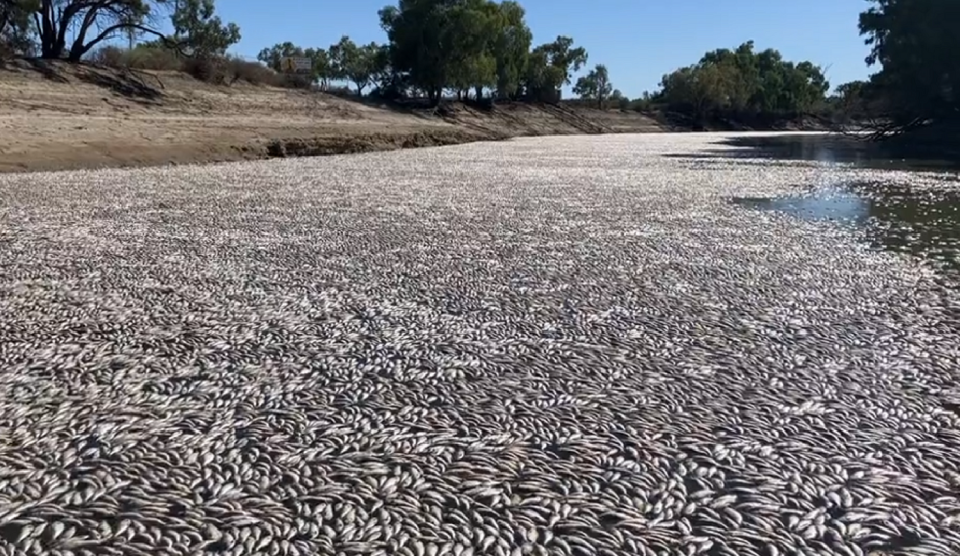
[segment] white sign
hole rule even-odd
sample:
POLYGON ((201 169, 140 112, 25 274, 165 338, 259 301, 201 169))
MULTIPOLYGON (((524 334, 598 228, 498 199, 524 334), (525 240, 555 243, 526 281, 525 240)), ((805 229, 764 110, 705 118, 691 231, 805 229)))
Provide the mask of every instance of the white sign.
POLYGON ((312 70, 312 61, 310 58, 302 57, 287 57, 282 59, 281 66, 284 72, 291 73, 310 73, 312 70))

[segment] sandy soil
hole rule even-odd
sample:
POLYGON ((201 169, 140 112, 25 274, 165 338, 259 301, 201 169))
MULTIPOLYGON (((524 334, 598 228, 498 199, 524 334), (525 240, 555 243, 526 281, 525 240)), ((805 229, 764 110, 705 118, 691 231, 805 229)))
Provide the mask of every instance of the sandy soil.
POLYGON ((328 154, 447 144, 519 136, 659 130, 653 121, 639 114, 525 105, 506 105, 489 112, 457 105, 435 113, 402 112, 331 95, 238 83, 228 86, 213 86, 174 72, 125 72, 60 64, 42 67, 18 60, 0 68, 0 172, 224 161, 280 156, 328 154))

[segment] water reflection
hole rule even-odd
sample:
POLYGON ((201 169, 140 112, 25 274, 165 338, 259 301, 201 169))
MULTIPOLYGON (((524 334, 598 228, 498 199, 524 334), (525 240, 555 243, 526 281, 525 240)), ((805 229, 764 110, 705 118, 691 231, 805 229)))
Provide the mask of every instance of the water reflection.
POLYGON ((773 198, 734 198, 735 203, 751 209, 782 212, 805 220, 830 220, 842 225, 858 226, 864 229, 868 238, 875 247, 906 253, 929 260, 954 271, 960 271, 960 196, 957 191, 912 191, 880 182, 875 181, 848 184, 840 188, 813 189, 802 195, 773 198))
MULTIPOLYGON (((909 254, 930 261, 955 277, 960 276, 960 192, 952 175, 944 174, 953 186, 945 182, 942 188, 912 188, 879 180, 859 182, 827 187, 813 186, 797 195, 777 198, 743 198, 733 200, 739 205, 757 210, 782 212, 804 219, 835 221, 840 224, 856 226, 864 230, 868 239, 875 247, 909 254)), ((810 136, 800 137, 756 137, 735 139, 741 144, 756 144, 738 156, 765 157, 783 159, 826 160, 876 166, 890 159, 876 159, 874 153, 860 143, 851 147, 841 139, 827 137, 818 143, 810 136)), ((915 169, 928 169, 930 164, 923 163, 919 168, 911 163, 907 167, 915 169)), ((907 164, 907 160, 899 159, 900 165, 907 164)))
POLYGON ((907 148, 903 143, 896 144, 871 142, 840 134, 808 133, 765 135, 748 135, 727 137, 716 144, 735 148, 711 149, 695 155, 686 154, 666 155, 673 158, 724 158, 728 159, 747 158, 756 158, 776 160, 800 160, 852 164, 857 166, 882 169, 949 170, 960 170, 960 160, 944 160, 930 155, 928 151, 907 148))
POLYGON ((870 214, 869 204, 865 199, 841 190, 832 188, 816 190, 815 194, 804 196, 772 198, 742 198, 733 200, 742 206, 762 210, 770 210, 788 213, 801 218, 816 220, 833 220, 846 223, 865 224, 870 214))

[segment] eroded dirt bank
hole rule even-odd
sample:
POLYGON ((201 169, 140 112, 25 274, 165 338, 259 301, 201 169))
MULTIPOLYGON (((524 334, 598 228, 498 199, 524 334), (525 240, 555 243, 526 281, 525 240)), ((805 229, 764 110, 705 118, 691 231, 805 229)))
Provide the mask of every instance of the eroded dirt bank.
POLYGON ((660 125, 643 115, 616 111, 526 104, 506 104, 487 111, 459 104, 428 111, 401 110, 326 94, 239 83, 228 86, 213 86, 175 72, 121 72, 99 68, 58 64, 41 67, 24 61, 6 63, 0 70, 0 172, 195 163, 265 158, 273 156, 307 156, 444 145, 521 136, 660 131, 660 125))

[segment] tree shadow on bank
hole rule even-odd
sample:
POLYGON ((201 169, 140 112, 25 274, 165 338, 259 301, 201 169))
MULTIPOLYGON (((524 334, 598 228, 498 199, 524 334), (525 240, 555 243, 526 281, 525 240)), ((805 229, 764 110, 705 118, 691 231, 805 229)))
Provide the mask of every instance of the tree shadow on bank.
POLYGON ((163 85, 157 76, 129 69, 114 69, 87 63, 72 63, 56 60, 47 60, 36 58, 22 58, 0 62, 0 71, 33 73, 55 83, 67 84, 74 80, 93 85, 137 103, 148 105, 158 104, 163 97, 163 85))

